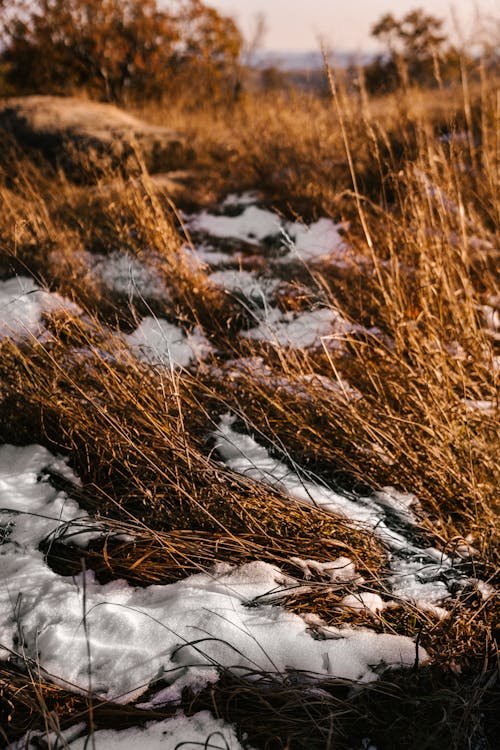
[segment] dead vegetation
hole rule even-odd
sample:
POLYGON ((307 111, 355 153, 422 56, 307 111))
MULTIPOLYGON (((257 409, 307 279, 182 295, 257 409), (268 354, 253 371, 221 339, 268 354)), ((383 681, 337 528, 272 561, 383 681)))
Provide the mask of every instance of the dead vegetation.
MULTIPOLYGON (((495 80, 483 80, 481 90, 445 92, 442 107, 433 95, 414 91, 379 102, 338 92, 335 106, 294 96, 278 101, 260 95, 230 109, 168 112, 168 125, 184 135, 195 151, 194 174, 180 186, 175 207, 169 195, 156 188, 139 159, 140 180, 110 171, 84 188, 42 161, 34 162, 13 145, 1 155, 0 278, 27 274, 78 304, 82 313, 47 316, 47 339, 0 343, 0 434, 2 442, 39 443, 67 456, 83 484, 75 487, 57 474, 48 478, 102 522, 104 537, 84 550, 54 543, 46 560, 58 572, 71 575, 87 565, 103 581, 121 578, 140 586, 174 581, 218 563, 270 562, 302 584, 278 600, 297 614, 315 614, 328 623, 348 622, 420 637, 435 663, 414 672, 394 673, 362 692, 337 683, 317 685, 314 690, 267 674, 246 682, 224 672, 218 685, 182 698, 185 710, 206 708, 236 724, 251 745, 260 748, 359 748, 367 735, 380 748, 493 748, 498 734, 498 598, 481 600, 476 590, 465 591, 443 621, 403 603, 376 614, 342 609, 343 587, 320 578, 307 581, 293 557, 325 562, 345 553, 354 561, 367 589, 382 592, 387 550, 373 535, 319 509, 292 503, 277 490, 230 471, 219 463, 211 436, 221 414, 232 412, 277 456, 340 488, 363 493, 389 484, 416 494, 421 502, 419 534, 446 552, 468 543, 475 550, 468 564, 477 577, 498 584, 498 491, 499 469, 498 392, 498 334, 485 320, 485 310, 498 306, 498 103, 495 80), (228 193, 258 189, 261 202, 288 217, 309 221, 325 215, 350 223, 347 237, 357 256, 342 272, 326 261, 296 274, 297 294, 280 299, 285 310, 326 302, 357 324, 377 328, 377 333, 342 335, 334 348, 325 343, 308 352, 238 338, 250 315, 240 300, 211 284, 204 267, 189 262, 181 210, 214 205, 228 193), (161 314, 191 330, 201 325, 213 348, 208 361, 183 372, 150 367, 135 357, 120 338, 146 314, 161 314), (117 251, 146 260, 169 291, 168 304, 112 293, 92 273, 92 256, 117 251), (260 357, 266 376, 244 367, 229 377, 226 362, 238 356, 260 357), (348 398, 343 379, 359 392, 360 398, 348 398), (321 386, 325 377, 338 385, 336 393, 321 386), (488 412, 472 408, 475 401, 492 405, 488 412), (355 171, 349 172, 346 149, 355 171)), ((4 664, 0 676, 0 712, 3 742, 16 740, 28 729, 55 729, 83 720, 97 727, 120 727, 170 715, 172 707, 156 713, 97 703, 56 687, 31 664, 4 664)), ((167 122, 166 112, 145 110, 150 121, 167 122)))

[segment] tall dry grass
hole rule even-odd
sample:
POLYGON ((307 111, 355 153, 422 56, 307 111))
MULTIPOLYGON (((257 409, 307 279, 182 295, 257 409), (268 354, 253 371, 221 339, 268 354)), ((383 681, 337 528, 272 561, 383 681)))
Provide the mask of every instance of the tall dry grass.
MULTIPOLYGON (((300 95, 249 97, 233 108, 150 107, 141 114, 186 133, 197 155, 173 202, 145 172, 139 180, 115 172, 105 179, 88 171, 89 185, 75 185, 61 173, 5 144, 1 165, 0 274, 26 273, 78 303, 85 315, 58 315, 48 319, 49 342, 2 343, 0 350, 0 434, 3 441, 40 442, 69 456, 83 487, 68 486, 60 476, 49 478, 101 519, 109 538, 84 552, 85 562, 103 581, 120 576, 137 585, 168 582, 221 561, 236 564, 261 558, 300 578, 293 556, 325 561, 342 553, 351 556, 369 584, 376 588, 386 565, 386 551, 368 534, 315 509, 291 504, 279 494, 220 467, 208 437, 221 413, 232 411, 274 454, 343 488, 363 490, 391 484, 420 497, 422 534, 447 552, 466 542, 476 549, 469 569, 492 583, 498 582, 498 494, 500 437, 498 427, 498 335, 488 324, 488 310, 498 306, 499 131, 498 82, 484 74, 480 84, 436 93, 412 90, 379 101, 338 87, 331 102, 300 95), (335 349, 326 342, 309 353, 237 338, 247 322, 240 303, 212 286, 204 269, 187 262, 180 210, 213 205, 230 191, 258 190, 262 203, 289 217, 309 221, 324 215, 349 223, 346 239, 354 250, 348 269, 325 263, 289 271, 300 300, 281 299, 283 309, 329 303, 351 320, 378 331, 345 336, 335 349), (190 326, 201 324, 215 348, 209 366, 182 373, 154 370, 137 361, 118 336, 151 311, 190 326), (171 293, 168 309, 108 292, 90 271, 89 254, 123 250, 150 263, 171 293), (261 356, 272 377, 260 378, 249 368, 228 379, 228 357, 261 356), (362 394, 357 401, 342 395, 344 378, 362 394), (339 383, 339 396, 321 386, 320 375, 339 383), (134 534, 135 541, 124 543, 118 534, 134 534)), ((288 684, 273 685, 265 675, 249 685, 227 675, 210 694, 185 697, 192 710, 208 706, 246 730, 257 747, 355 747, 369 730, 394 747, 468 747, 475 742, 495 742, 498 600, 482 602, 468 590, 441 624, 404 605, 372 625, 388 632, 419 633, 436 663, 419 673, 390 676, 373 690, 350 696, 345 686, 325 685, 319 698, 288 684), (253 729, 256 714, 267 718, 253 729)), ((79 701, 10 666, 0 674, 1 708, 10 740, 53 713, 67 723, 88 717, 79 701)), ((335 608, 343 592, 320 580, 306 590, 291 592, 285 605, 298 612, 315 612, 333 623, 351 617, 335 608)), ((62 574, 78 571, 83 553, 53 544, 47 561, 62 574)), ((121 725, 125 711, 103 706, 99 720, 103 726, 121 725)), ((155 717, 136 715, 132 709, 128 721, 155 717)))

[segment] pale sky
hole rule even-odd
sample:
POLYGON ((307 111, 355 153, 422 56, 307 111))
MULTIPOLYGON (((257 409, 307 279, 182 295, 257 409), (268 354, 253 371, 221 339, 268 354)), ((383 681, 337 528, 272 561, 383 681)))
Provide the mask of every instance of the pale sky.
POLYGON ((500 0, 266 0, 207 0, 207 3, 234 17, 245 34, 249 36, 255 25, 256 14, 264 13, 267 31, 262 48, 280 51, 301 51, 319 49, 318 38, 323 39, 332 50, 360 52, 374 50, 374 44, 369 35, 370 28, 384 12, 392 12, 397 18, 409 10, 421 7, 427 12, 449 20, 451 29, 452 8, 458 18, 465 34, 470 33, 475 8, 480 8, 482 12, 498 18, 500 14, 500 0))

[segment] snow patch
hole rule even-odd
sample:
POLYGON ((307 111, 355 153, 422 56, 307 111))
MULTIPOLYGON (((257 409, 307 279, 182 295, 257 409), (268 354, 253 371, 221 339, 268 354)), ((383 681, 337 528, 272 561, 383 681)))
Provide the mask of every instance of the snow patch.
POLYGON ((323 563, 313 560, 305 560, 295 557, 290 558, 290 561, 298 566, 302 569, 305 580, 311 579, 314 575, 327 576, 332 583, 341 582, 350 582, 362 580, 356 571, 354 563, 348 558, 344 556, 341 556, 332 561, 323 563))
POLYGON ((107 288, 120 294, 126 295, 130 298, 135 298, 168 300, 169 296, 165 287, 154 270, 148 267, 137 258, 124 251, 117 250, 106 256, 100 255, 94 256, 92 260, 93 270, 100 278, 107 288))
POLYGON ((256 327, 242 333, 243 337, 252 340, 266 341, 280 347, 305 348, 319 347, 323 344, 335 348, 345 336, 354 331, 357 328, 345 320, 339 312, 331 308, 323 308, 321 309, 297 313, 292 311, 284 312, 274 309, 268 310, 264 319, 256 327))
POLYGON ((274 279, 259 277, 252 272, 241 270, 224 270, 217 271, 209 275, 209 280, 215 285, 231 292, 241 295, 249 301, 265 308, 268 297, 273 293, 280 283, 279 279, 274 279))
POLYGON ((280 234, 281 226, 279 217, 271 212, 253 205, 248 205, 238 216, 214 215, 204 211, 190 218, 188 222, 189 230, 206 233, 213 237, 241 240, 249 244, 257 245, 268 237, 273 237, 280 234))
POLYGON ((191 333, 186 333, 177 326, 163 319, 150 316, 146 316, 135 331, 123 337, 139 358, 150 364, 176 368, 186 368, 194 361, 201 361, 213 350, 200 327, 195 327, 191 333))
POLYGON ((229 415, 223 415, 214 434, 216 449, 226 465, 234 471, 275 488, 297 501, 312 505, 322 510, 348 519, 373 533, 391 550, 390 569, 386 582, 395 598, 413 603, 422 608, 438 605, 452 597, 470 583, 477 584, 476 579, 469 578, 461 573, 453 558, 432 547, 422 547, 410 540, 412 535, 418 535, 417 523, 411 509, 418 504, 414 495, 401 493, 393 488, 386 488, 367 497, 348 495, 322 484, 300 469, 295 471, 282 461, 275 459, 249 435, 236 432, 233 428, 235 419, 229 415))
POLYGON ((77 727, 60 733, 58 738, 55 734, 32 733, 21 740, 10 745, 6 750, 35 750, 42 747, 41 739, 48 740, 47 746, 55 750, 62 750, 69 747, 73 750, 85 750, 90 747, 94 747, 98 750, 135 750, 139 747, 143 750, 174 750, 182 746, 183 750, 194 750, 201 748, 208 750, 243 750, 243 747, 238 740, 233 726, 213 717, 208 711, 203 711, 189 717, 180 712, 172 718, 157 722, 151 722, 142 727, 132 727, 120 730, 99 730, 88 736, 86 730, 84 735, 74 739, 75 735, 81 734, 83 728, 77 727))
POLYGON ((80 314, 81 310, 77 305, 55 293, 49 292, 40 288, 30 277, 17 276, 6 281, 0 281, 0 340, 9 337, 18 340, 31 336, 41 338, 46 330, 42 320, 42 315, 60 310, 66 310, 75 314, 80 314))
POLYGON ((223 208, 241 207, 239 215, 215 215, 205 210, 189 218, 187 224, 192 231, 205 233, 213 237, 224 239, 240 240, 256 246, 269 238, 278 239, 282 247, 289 251, 279 260, 284 264, 298 259, 304 262, 315 262, 333 254, 339 257, 345 255, 347 248, 340 232, 346 228, 345 224, 336 224, 331 220, 324 217, 308 226, 299 222, 286 221, 273 212, 255 205, 255 196, 250 193, 242 196, 230 195, 222 204, 223 208))
POLYGON ((345 597, 342 601, 342 605, 350 609, 369 611, 376 614, 382 611, 387 607, 387 603, 376 593, 363 591, 355 594, 351 594, 345 597))
MULTIPOLYGON (((125 702, 135 699, 157 679, 169 685, 191 673, 199 686, 203 667, 207 670, 207 680, 213 680, 213 669, 219 665, 245 675, 268 670, 281 676, 291 672, 313 677, 326 676, 365 682, 377 679, 377 666, 411 666, 415 660, 415 645, 409 638, 346 628, 323 628, 321 641, 311 635, 304 619, 278 606, 260 603, 271 593, 274 599, 298 583, 267 563, 255 562, 236 567, 221 564, 211 573, 200 573, 169 585, 157 585, 136 589, 120 579, 101 586, 91 571, 72 577, 61 577, 47 566, 38 542, 48 534, 71 540, 72 524, 79 522, 81 514, 76 504, 43 480, 43 468, 62 464, 41 447, 17 448, 5 445, 0 452, 0 469, 3 541, 0 548, 0 628, 1 658, 19 650, 61 684, 84 691, 90 690, 108 699, 125 702), (91 666, 91 682, 89 686, 89 657, 91 666)), ((425 661, 426 653, 421 649, 419 657, 425 661)))
POLYGON ((281 258, 281 262, 288 262, 298 259, 304 262, 314 262, 330 255, 343 256, 348 249, 339 231, 347 227, 343 224, 337 224, 326 218, 322 218, 309 226, 295 222, 285 224, 284 231, 289 249, 288 253, 281 258))

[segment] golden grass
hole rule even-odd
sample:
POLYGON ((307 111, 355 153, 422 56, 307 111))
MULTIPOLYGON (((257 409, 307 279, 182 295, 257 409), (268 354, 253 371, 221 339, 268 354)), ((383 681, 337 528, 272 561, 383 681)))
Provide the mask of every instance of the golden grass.
MULTIPOLYGON (((58 314, 46 321, 53 338, 43 345, 35 341, 0 345, 0 435, 3 441, 40 442, 69 456, 83 487, 63 486, 87 510, 99 513, 109 537, 84 552, 53 544, 47 561, 62 574, 80 570, 82 555, 101 580, 121 577, 136 585, 170 582, 219 562, 237 564, 262 559, 301 579, 294 556, 326 561, 345 553, 376 591, 386 564, 386 552, 373 536, 321 511, 292 503, 277 492, 228 471, 217 462, 209 437, 220 414, 230 411, 244 420, 267 447, 341 487, 378 488, 390 483, 420 498, 421 535, 448 552, 467 539, 477 551, 471 565, 479 577, 498 583, 499 504, 498 339, 485 325, 484 305, 498 305, 498 82, 483 80, 481 89, 434 93, 410 91, 375 102, 338 90, 336 105, 307 97, 249 97, 233 109, 149 108, 141 113, 186 134, 196 153, 191 178, 178 189, 177 202, 183 210, 212 205, 229 192, 259 189, 262 201, 290 218, 314 219, 324 214, 350 223, 347 239, 358 256, 342 272, 327 262, 291 275, 309 288, 281 298, 282 309, 306 308, 319 299, 339 309, 351 321, 378 328, 381 333, 347 336, 341 348, 303 352, 237 339, 246 316, 237 300, 212 287, 203 268, 188 263, 179 211, 144 171, 140 180, 112 172, 107 180, 88 172, 89 186, 74 185, 63 175, 12 148, 4 151, 0 173, 0 279, 25 272, 81 305, 86 318, 58 314), (216 349, 210 367, 180 374, 152 369, 136 360, 118 337, 147 312, 161 313, 148 302, 110 293, 93 277, 86 253, 108 253, 117 249, 148 260, 171 293, 168 316, 189 328, 200 323, 216 349), (243 355, 260 355, 274 377, 298 387, 294 390, 244 370, 228 382, 225 359, 243 355), (303 380, 306 374, 347 380, 363 397, 351 401, 303 380), (466 400, 490 401, 489 414, 471 409, 466 400), (134 542, 118 541, 117 531, 134 534, 134 542)), ((480 602, 475 591, 466 591, 447 618, 439 623, 407 604, 388 609, 378 618, 341 609, 342 589, 318 579, 280 601, 295 612, 319 614, 326 622, 365 624, 385 632, 418 633, 436 663, 415 674, 396 674, 375 688, 349 698, 346 686, 324 685, 317 697, 292 684, 273 684, 268 676, 248 685, 229 675, 205 694, 185 698, 194 711, 206 706, 239 725, 260 748, 354 747, 369 730, 396 747, 461 748, 494 735, 498 599, 480 602)), ((63 723, 88 718, 84 701, 18 669, 1 668, 0 703, 9 740, 52 716, 63 723)), ((102 726, 121 726, 125 714, 138 723, 144 716, 105 706, 102 726)))

